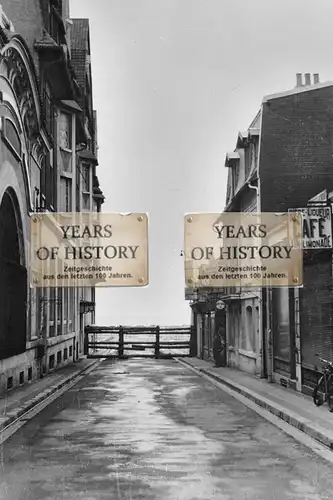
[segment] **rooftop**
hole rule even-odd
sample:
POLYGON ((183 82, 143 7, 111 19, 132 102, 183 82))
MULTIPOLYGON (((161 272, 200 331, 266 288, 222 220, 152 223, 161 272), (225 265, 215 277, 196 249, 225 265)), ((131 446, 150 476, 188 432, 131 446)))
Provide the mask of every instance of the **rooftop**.
POLYGON ((262 102, 263 104, 274 99, 300 94, 302 93, 314 91, 319 89, 326 88, 333 86, 333 81, 329 81, 322 83, 319 82, 319 74, 313 74, 313 84, 311 81, 311 77, 310 73, 305 73, 305 83, 303 84, 302 74, 298 73, 296 76, 296 86, 292 89, 286 91, 268 95, 264 96, 262 102))

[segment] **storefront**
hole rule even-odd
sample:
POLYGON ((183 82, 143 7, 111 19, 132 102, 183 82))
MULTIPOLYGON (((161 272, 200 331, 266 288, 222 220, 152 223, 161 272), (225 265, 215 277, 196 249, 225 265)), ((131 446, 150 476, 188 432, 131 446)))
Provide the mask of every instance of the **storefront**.
POLYGON ((301 348, 302 380, 303 392, 308 393, 317 381, 321 364, 317 355, 332 362, 333 358, 333 300, 332 277, 332 254, 331 249, 319 252, 311 252, 304 264, 304 288, 300 290, 301 308, 300 324, 301 328, 301 348))
MULTIPOLYGON (((214 296, 207 296, 204 301, 202 298, 191 305, 193 312, 194 327, 197 334, 197 357, 209 361, 214 361, 213 346, 215 332, 219 334, 225 345, 226 343, 226 314, 224 304, 222 309, 216 306, 217 302, 221 302, 214 296)), ((226 355, 226 351, 224 349, 224 356, 226 355)), ((226 364, 226 358, 223 363, 226 364)))

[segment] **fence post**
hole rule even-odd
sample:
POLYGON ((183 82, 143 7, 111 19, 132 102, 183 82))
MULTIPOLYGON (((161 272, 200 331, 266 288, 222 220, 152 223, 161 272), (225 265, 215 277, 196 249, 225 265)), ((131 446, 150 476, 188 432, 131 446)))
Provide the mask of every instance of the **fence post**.
POLYGON ((124 353, 124 335, 123 328, 120 324, 119 329, 119 340, 118 353, 118 357, 121 358, 123 357, 124 353))
POLYGON ((197 355, 197 340, 196 329, 194 325, 193 324, 190 328, 190 344, 189 349, 190 353, 190 357, 196 357, 197 355))
POLYGON ((157 360, 160 356, 160 328, 158 325, 156 328, 156 333, 155 350, 155 357, 157 360))
POLYGON ((88 356, 88 349, 89 351, 88 344, 88 336, 87 325, 84 330, 84 355, 88 356))

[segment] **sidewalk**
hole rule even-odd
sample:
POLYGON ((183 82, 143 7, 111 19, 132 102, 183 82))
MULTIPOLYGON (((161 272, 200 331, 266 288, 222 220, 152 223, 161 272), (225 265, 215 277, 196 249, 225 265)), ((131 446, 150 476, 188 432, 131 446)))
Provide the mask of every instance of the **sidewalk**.
POLYGON ((6 393, 0 397, 0 432, 23 414, 34 407, 55 392, 91 368, 98 365, 103 360, 99 359, 91 359, 83 358, 75 363, 67 365, 44 376, 44 378, 30 384, 25 385, 12 391, 6 393))
POLYGON ((228 367, 224 368, 214 368, 211 362, 195 358, 182 358, 181 361, 191 366, 198 371, 207 375, 222 383, 231 389, 241 394, 288 423, 318 441, 322 444, 333 450, 333 413, 329 412, 327 403, 320 407, 316 407, 310 397, 292 390, 283 388, 276 384, 271 384, 264 380, 240 371, 228 367))

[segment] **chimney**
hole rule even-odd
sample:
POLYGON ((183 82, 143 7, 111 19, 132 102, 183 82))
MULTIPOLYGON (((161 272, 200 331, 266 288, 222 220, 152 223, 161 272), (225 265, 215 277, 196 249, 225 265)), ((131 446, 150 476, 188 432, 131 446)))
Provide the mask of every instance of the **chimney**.
POLYGON ((303 85, 302 80, 302 75, 301 73, 297 73, 296 76, 296 87, 301 87, 303 85))
POLYGON ((305 73, 305 84, 306 86, 311 85, 311 77, 310 73, 305 73))
POLYGON ((313 74, 313 83, 316 84, 320 82, 319 78, 319 74, 315 73, 317 74, 313 74))

